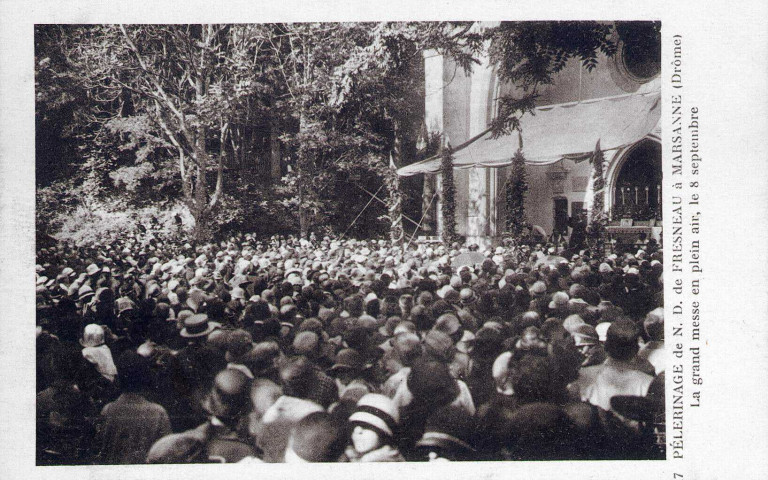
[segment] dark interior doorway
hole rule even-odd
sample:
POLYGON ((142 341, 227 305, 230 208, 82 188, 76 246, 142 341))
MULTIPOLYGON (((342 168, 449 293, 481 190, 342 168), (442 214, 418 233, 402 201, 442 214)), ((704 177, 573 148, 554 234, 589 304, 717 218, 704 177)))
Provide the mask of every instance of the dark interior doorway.
POLYGON ((612 215, 614 219, 629 218, 640 221, 655 219, 661 220, 662 211, 661 206, 662 187, 661 148, 660 144, 654 141, 646 140, 632 151, 620 170, 615 184, 612 215))

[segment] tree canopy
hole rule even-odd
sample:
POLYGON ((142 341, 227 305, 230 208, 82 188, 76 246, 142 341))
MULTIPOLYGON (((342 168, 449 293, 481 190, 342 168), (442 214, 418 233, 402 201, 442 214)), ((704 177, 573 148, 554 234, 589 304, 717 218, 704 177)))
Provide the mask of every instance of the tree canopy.
POLYGON ((38 25, 35 32, 38 207, 38 222, 51 230, 77 230, 84 225, 118 231, 155 218, 172 231, 180 218, 198 240, 228 228, 301 231, 349 230, 357 212, 372 201, 370 191, 386 189, 365 215, 372 215, 380 234, 388 230, 395 241, 403 240, 403 209, 418 208, 421 184, 399 180, 394 169, 424 156, 424 101, 423 54, 429 50, 447 56, 468 73, 486 50, 501 80, 522 85, 525 96, 499 99, 499 115, 491 124, 495 135, 507 134, 519 127, 519 117, 534 107, 537 86, 548 83, 570 58, 578 58, 588 70, 595 67, 598 53, 613 54, 617 45, 612 24, 593 22, 505 22, 483 31, 470 22, 288 23, 236 25, 38 25), (128 215, 121 225, 109 225, 118 212, 128 215))

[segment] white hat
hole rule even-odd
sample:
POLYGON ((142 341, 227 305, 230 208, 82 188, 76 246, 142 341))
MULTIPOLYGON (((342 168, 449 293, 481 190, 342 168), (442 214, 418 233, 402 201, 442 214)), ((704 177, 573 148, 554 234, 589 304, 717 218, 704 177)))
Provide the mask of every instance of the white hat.
POLYGON ((390 436, 392 436, 400 418, 398 409, 394 401, 385 395, 373 393, 368 393, 359 400, 355 412, 349 417, 349 421, 372 426, 390 436))

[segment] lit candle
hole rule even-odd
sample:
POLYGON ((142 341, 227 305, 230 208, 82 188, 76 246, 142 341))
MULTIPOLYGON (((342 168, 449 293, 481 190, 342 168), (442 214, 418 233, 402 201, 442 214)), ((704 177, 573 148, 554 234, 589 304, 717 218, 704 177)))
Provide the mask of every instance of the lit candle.
POLYGON ((622 205, 625 205, 625 191, 623 187, 621 187, 622 202, 622 205))
POLYGON ((646 205, 650 204, 649 203, 649 186, 646 185, 645 188, 645 193, 646 199, 645 197, 646 205))
POLYGON ((657 204, 659 208, 661 205, 661 187, 658 183, 656 186, 657 192, 657 204))
POLYGON ((635 204, 637 205, 639 204, 638 195, 638 186, 636 186, 634 187, 635 193, 635 204))

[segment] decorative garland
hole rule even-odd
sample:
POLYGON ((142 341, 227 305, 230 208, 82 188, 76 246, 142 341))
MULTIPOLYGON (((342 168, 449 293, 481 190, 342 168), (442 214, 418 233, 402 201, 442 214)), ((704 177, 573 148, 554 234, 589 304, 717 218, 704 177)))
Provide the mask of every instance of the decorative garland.
POLYGON ((442 239, 445 245, 450 245, 457 240, 455 212, 455 192, 456 192, 453 173, 453 158, 450 146, 446 146, 443 151, 441 162, 442 186, 442 218, 443 222, 442 239))
POLYGON ((608 218, 604 210, 604 190, 605 182, 603 172, 604 155, 600 147, 600 141, 598 140, 590 162, 593 164, 593 199, 589 225, 587 229, 587 233, 591 240, 591 243, 599 254, 603 254, 605 247, 605 237, 608 218))
POLYGON ((525 216, 525 210, 524 206, 525 196, 529 188, 527 181, 527 175, 525 169, 525 159, 521 149, 518 149, 513 158, 512 169, 509 176, 506 181, 505 186, 506 216, 505 221, 506 231, 514 235, 515 238, 519 237, 527 224, 525 216))

